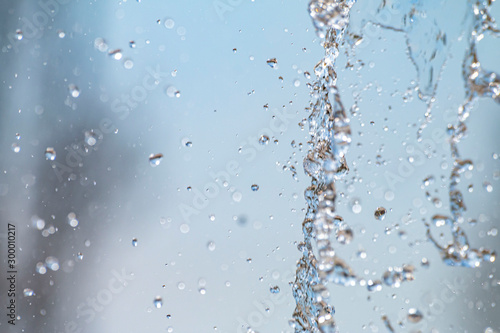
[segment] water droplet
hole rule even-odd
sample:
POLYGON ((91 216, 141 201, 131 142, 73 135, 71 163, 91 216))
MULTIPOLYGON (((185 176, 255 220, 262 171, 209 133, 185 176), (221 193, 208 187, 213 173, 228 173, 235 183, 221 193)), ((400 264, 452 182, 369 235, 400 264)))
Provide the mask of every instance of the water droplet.
POLYGON ((382 282, 379 280, 374 281, 370 280, 367 283, 367 287, 368 291, 373 292, 377 291, 381 291, 382 289, 382 282))
POLYGON ((294 85, 295 87, 299 87, 301 83, 300 80, 296 79, 295 81, 294 79, 294 85))
POLYGON ((68 87, 70 95, 74 98, 78 98, 80 94, 80 90, 79 89, 76 85, 70 83, 68 87))
POLYGON ((15 34, 15 38, 18 40, 22 40, 23 38, 23 32, 19 29, 17 29, 15 34))
POLYGON ((493 190, 493 185, 492 187, 491 183, 487 182, 484 182, 483 185, 486 191, 488 192, 492 192, 493 190))
POLYGON ((78 226, 79 222, 76 218, 76 214, 74 212, 70 212, 67 216, 67 221, 70 226, 75 228, 76 227, 78 226))
POLYGON ((189 225, 185 224, 182 224, 180 227, 180 229, 181 233, 185 234, 189 232, 190 230, 190 229, 189 225))
POLYGON ((130 42, 129 40, 129 44, 130 48, 136 48, 136 44, 135 41, 131 40, 130 42))
POLYGON ((235 48, 233 48, 233 53, 236 53, 237 51, 237 49, 235 48))
POLYGON ((204 288, 199 288, 199 292, 201 295, 205 295, 206 293, 206 289, 204 288))
POLYGON ((385 208, 383 207, 378 207, 374 213, 374 216, 377 220, 382 221, 385 217, 387 212, 385 208))
POLYGON ((133 247, 137 247, 138 243, 138 242, 137 238, 133 238, 132 241, 132 245, 133 247))
POLYGON ((117 49, 109 51, 109 56, 116 60, 118 60, 122 59, 123 54, 121 49, 117 49))
POLYGON ((353 213, 358 214, 362 211, 362 207, 359 200, 358 199, 354 199, 352 202, 352 204, 351 208, 353 212, 353 213))
POLYGON ((161 308, 163 304, 162 299, 160 296, 156 296, 153 302, 154 306, 157 308, 161 308))
POLYGON ((163 158, 163 154, 159 153, 155 154, 151 154, 149 157, 150 166, 155 167, 159 165, 160 165, 161 161, 163 158))
POLYGON ((408 310, 408 314, 407 317, 408 321, 412 323, 416 323, 420 322, 423 318, 423 314, 417 309, 413 308, 411 308, 408 310))
POLYGON ((167 29, 171 29, 175 26, 175 22, 174 20, 170 18, 166 18, 165 20, 164 18, 164 25, 167 29))
POLYGON ((13 143, 11 147, 12 151, 15 153, 19 153, 21 149, 19 145, 17 143, 13 143))
POLYGON ((258 191, 259 190, 259 186, 257 184, 253 184, 251 187, 251 190, 254 191, 258 191))
POLYGON ((276 58, 272 58, 267 60, 267 64, 272 68, 276 68, 277 64, 277 62, 276 58))
POLYGON ((62 39, 64 38, 66 34, 65 33, 64 31, 60 30, 58 30, 57 33, 58 37, 62 39))
POLYGON ((134 64, 132 60, 130 59, 126 59, 123 64, 123 65, 125 69, 129 69, 133 68, 134 64))
POLYGON ((216 247, 216 246, 215 242, 211 241, 209 243, 208 241, 207 247, 209 251, 214 251, 216 247))
POLYGON ((98 138, 99 139, 96 133, 95 134, 93 130, 89 131, 85 131, 84 136, 85 136, 84 140, 87 145, 90 146, 94 146, 97 142, 98 138))
POLYGON ((59 269, 59 263, 57 258, 50 256, 45 259, 45 263, 48 268, 54 271, 60 270, 59 269))
POLYGON ((275 285, 277 286, 274 286, 270 287, 270 292, 274 294, 276 294, 280 292, 280 290, 279 286, 275 285))
POLYGON ((172 97, 180 97, 180 93, 175 86, 169 86, 168 88, 167 86, 166 92, 167 96, 172 97))
POLYGON ((269 137, 265 135, 263 135, 259 138, 258 142, 262 145, 264 145, 268 144, 269 141, 269 137))
POLYGON ((25 288, 23 291, 24 296, 27 297, 35 296, 36 295, 33 290, 29 288, 25 288))
POLYGON ((51 147, 47 147, 45 151, 45 156, 47 161, 48 160, 52 161, 56 159, 56 151, 51 147))
POLYGON ((192 147, 192 142, 191 141, 187 141, 185 144, 186 147, 192 147))
POLYGON ((82 261, 84 256, 82 252, 78 252, 77 255, 78 260, 82 261))

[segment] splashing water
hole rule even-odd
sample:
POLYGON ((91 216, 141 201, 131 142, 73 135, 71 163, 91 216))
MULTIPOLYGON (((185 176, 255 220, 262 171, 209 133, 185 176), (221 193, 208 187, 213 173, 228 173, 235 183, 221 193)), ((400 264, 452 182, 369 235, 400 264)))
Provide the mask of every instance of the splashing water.
POLYGON ((349 11, 355 1, 312 0, 309 5, 309 11, 319 36, 324 38, 325 57, 315 67, 316 81, 312 84, 309 122, 310 150, 304 160, 304 170, 312 179, 311 185, 306 189, 305 194, 308 206, 303 225, 304 241, 298 246, 303 254, 297 265, 296 278, 293 289, 296 306, 294 313, 295 332, 336 332, 336 327, 333 317, 334 309, 329 303, 329 292, 325 284, 332 282, 347 286, 356 284, 356 277, 348 265, 336 256, 330 241, 330 235, 332 231, 338 232, 347 229, 344 220, 334 214, 336 193, 335 181, 341 179, 348 169, 345 157, 351 140, 351 132, 348 119, 340 98, 336 84, 336 72, 334 66, 339 53, 339 46, 348 23, 349 11), (316 241, 314 251, 312 241, 313 236, 316 241))
MULTIPOLYGON (((458 144, 468 131, 465 123, 469 116, 472 108, 479 97, 491 97, 495 102, 500 103, 500 78, 497 73, 483 69, 478 59, 477 52, 477 46, 487 32, 496 37, 500 36, 500 31, 496 27, 495 21, 489 13, 489 7, 493 1, 481 1, 469 0, 468 5, 472 8, 468 13, 468 19, 472 21, 469 33, 469 46, 462 65, 462 70, 466 91, 466 96, 465 100, 458 110, 458 119, 456 124, 449 127, 451 154, 455 162, 450 177, 449 192, 451 217, 443 217, 445 224, 449 225, 452 231, 453 241, 445 246, 441 246, 432 236, 428 225, 427 234, 429 239, 438 248, 445 263, 452 266, 479 267, 483 261, 494 262, 496 258, 496 252, 483 248, 475 249, 470 247, 466 234, 458 225, 464 221, 463 213, 467 210, 463 200, 463 195, 459 188, 461 174, 468 170, 473 170, 473 161, 461 159, 458 148, 458 144)), ((434 222, 438 217, 434 216, 434 222)))
MULTIPOLYGON (((296 306, 291 324, 296 333, 311 332, 338 332, 333 316, 335 311, 330 302, 330 293, 327 287, 328 282, 352 287, 361 281, 347 264, 336 255, 330 241, 332 231, 340 244, 347 244, 353 237, 352 231, 342 217, 335 214, 336 194, 336 182, 341 181, 348 170, 346 155, 351 139, 350 125, 336 85, 337 76, 335 65, 341 46, 347 41, 354 45, 361 43, 362 37, 345 33, 349 23, 349 13, 356 0, 310 0, 309 9, 318 36, 322 38, 326 56, 313 68, 317 79, 310 85, 311 95, 309 122, 310 148, 304 160, 304 170, 311 178, 311 184, 305 191, 307 210, 302 226, 304 239, 297 247, 303 255, 298 262, 293 290, 296 306)), ((463 63, 463 73, 466 89, 466 100, 459 109, 457 124, 448 129, 451 136, 450 142, 454 166, 450 178, 449 194, 452 217, 437 215, 432 219, 436 225, 448 225, 452 228, 453 242, 444 247, 438 244, 431 235, 429 224, 426 229, 428 237, 439 250, 445 263, 454 266, 477 267, 484 261, 495 261, 496 253, 483 248, 475 249, 470 247, 465 233, 458 225, 464 221, 463 214, 466 209, 458 186, 461 174, 473 167, 472 161, 460 159, 457 145, 466 132, 465 122, 475 101, 480 97, 488 97, 500 104, 500 79, 496 73, 483 69, 477 58, 477 44, 487 32, 498 37, 500 32, 489 12, 490 1, 467 0, 472 9, 468 15, 472 21, 469 36, 469 48, 463 63)), ((439 28, 436 22, 430 22, 420 2, 411 1, 411 8, 403 18, 403 27, 397 28, 369 22, 382 28, 405 34, 407 53, 416 70, 418 96, 427 106, 424 120, 417 132, 417 140, 421 141, 422 132, 431 120, 431 111, 441 73, 449 53, 446 33, 439 28), (418 47, 427 45, 432 40, 432 48, 418 47)), ((369 291, 380 291, 383 284, 397 289, 404 281, 413 281, 414 266, 404 265, 400 267, 389 268, 382 276, 382 280, 365 281, 369 291)), ((410 309, 407 320, 414 323, 419 322, 424 317, 417 309, 410 309)), ((376 219, 382 220, 388 211, 380 206, 374 213, 376 219)), ((389 331, 394 331, 387 317, 383 315, 382 319, 389 331)), ((434 179, 430 176, 424 182, 424 186, 430 185, 434 179)), ((387 4, 383 0, 379 11, 387 4)), ((430 8, 439 10, 437 5, 430 8)), ((424 2, 430 6, 432 2, 424 2)))

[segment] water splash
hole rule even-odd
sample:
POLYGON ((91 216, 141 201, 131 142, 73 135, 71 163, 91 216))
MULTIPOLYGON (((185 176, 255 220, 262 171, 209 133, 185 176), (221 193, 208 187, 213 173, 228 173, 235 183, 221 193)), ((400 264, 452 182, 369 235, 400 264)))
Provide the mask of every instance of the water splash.
POLYGON ((496 252, 483 248, 475 249, 470 247, 466 234, 458 225, 464 221, 463 213, 467 210, 459 186, 461 175, 464 171, 474 169, 472 160, 461 159, 458 148, 458 144, 467 132, 466 122, 474 105, 479 97, 491 97, 495 102, 500 103, 500 78, 498 74, 484 69, 479 61, 477 54, 477 46, 487 32, 496 37, 500 36, 500 31, 496 27, 494 18, 490 14, 488 10, 493 1, 487 0, 483 1, 467 0, 471 9, 468 13, 468 18, 471 22, 469 33, 468 49, 465 56, 462 67, 462 72, 465 84, 465 100, 458 110, 458 116, 457 123, 449 127, 451 154, 455 162, 450 177, 449 192, 451 217, 434 216, 433 221, 440 220, 451 227, 453 241, 445 246, 441 246, 431 235, 429 224, 427 231, 428 238, 438 248, 445 263, 452 266, 479 267, 483 261, 494 262, 496 258, 496 252))
POLYGON ((310 149, 304 160, 304 171, 312 178, 311 185, 305 190, 305 196, 308 206, 303 225, 304 241, 300 243, 299 248, 303 255, 297 264, 296 279, 293 286, 293 293, 297 304, 293 315, 295 323, 295 332, 337 332, 333 317, 335 310, 329 303, 330 294, 326 286, 328 282, 344 285, 355 285, 357 280, 356 276, 345 262, 336 256, 330 241, 330 235, 333 231, 337 232, 348 229, 343 219, 335 214, 335 203, 336 195, 335 182, 342 178, 348 169, 345 157, 351 140, 351 132, 349 122, 336 85, 335 63, 339 53, 339 46, 348 23, 349 11, 355 1, 312 0, 309 5, 309 11, 314 23, 318 36, 324 37, 323 46, 325 50, 325 57, 313 68, 317 79, 311 86, 311 95, 309 123, 310 149), (315 244, 311 241, 315 238, 315 244))

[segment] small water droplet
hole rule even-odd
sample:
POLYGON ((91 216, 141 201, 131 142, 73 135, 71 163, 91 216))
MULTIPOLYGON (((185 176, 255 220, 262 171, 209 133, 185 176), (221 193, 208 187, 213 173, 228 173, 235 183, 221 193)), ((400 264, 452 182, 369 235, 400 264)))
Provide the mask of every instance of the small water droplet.
POLYGON ((187 141, 185 144, 186 147, 192 147, 192 142, 191 141, 187 141))
POLYGON ((153 302, 154 306, 157 308, 161 308, 163 304, 162 299, 160 296, 156 296, 153 302))
POLYGON ((24 296, 27 297, 35 296, 36 295, 33 290, 29 288, 25 288, 23 291, 24 296))
POLYGON ((60 30, 58 30, 57 33, 58 37, 62 39, 64 38, 66 34, 65 33, 64 31, 60 30))
POLYGON ((47 147, 45 151, 45 156, 47 161, 48 160, 52 161, 56 159, 56 151, 51 147, 47 147))
POLYGON ((259 185, 255 184, 254 183, 251 187, 251 190, 254 191, 258 191, 259 189, 259 185))
POLYGON ((211 241, 209 243, 208 241, 207 247, 209 251, 214 251, 216 247, 216 246, 215 242, 211 241))
POLYGON ((378 207, 374 213, 374 216, 377 220, 382 221, 385 217, 387 212, 385 208, 383 207, 378 207))
POLYGON ((136 48, 136 44, 135 41, 131 40, 130 42, 129 40, 129 44, 130 48, 136 48))
POLYGON ((269 141, 269 137, 265 135, 263 135, 259 138, 258 142, 262 145, 264 145, 268 144, 269 141))
POLYGON ((488 192, 492 192, 493 190, 493 185, 492 187, 491 183, 487 182, 484 182, 483 185, 486 191, 488 192))
POLYGON ((164 25, 167 29, 171 29, 175 26, 175 22, 174 20, 170 18, 166 18, 165 20, 164 18, 164 25))
POLYGON ((134 64, 132 60, 130 59, 126 59, 123 64, 123 65, 125 69, 129 69, 133 68, 134 64))
POLYGON ((149 161, 151 166, 154 167, 158 166, 163 158, 163 154, 159 153, 155 154, 151 154, 149 157, 149 161))
POLYGON ((67 216, 67 221, 70 226, 75 228, 76 227, 78 226, 79 222, 76 218, 76 214, 74 212, 70 212, 67 216))
POLYGON ((279 286, 274 286, 270 287, 270 292, 274 294, 276 294, 280 292, 280 290, 279 286))
POLYGON ((80 93, 80 92, 79 88, 75 85, 70 83, 68 87, 70 95, 74 98, 75 98, 79 97, 80 93))
POLYGON ((267 64, 272 68, 276 68, 277 64, 277 60, 276 58, 272 58, 267 60, 267 64))
POLYGON ((138 243, 138 242, 137 238, 133 238, 132 241, 132 245, 133 247, 137 247, 138 243))
POLYGON ((423 314, 417 309, 413 308, 410 308, 408 311, 408 316, 407 314, 408 321, 412 323, 416 323, 420 322, 423 318, 423 314))
POLYGON ((81 260, 79 261, 83 260, 83 256, 84 256, 82 252, 78 252, 77 255, 78 260, 81 260))
POLYGON ((114 49, 116 50, 112 50, 108 53, 110 57, 111 57, 116 60, 118 60, 122 59, 123 54, 121 49, 114 49))

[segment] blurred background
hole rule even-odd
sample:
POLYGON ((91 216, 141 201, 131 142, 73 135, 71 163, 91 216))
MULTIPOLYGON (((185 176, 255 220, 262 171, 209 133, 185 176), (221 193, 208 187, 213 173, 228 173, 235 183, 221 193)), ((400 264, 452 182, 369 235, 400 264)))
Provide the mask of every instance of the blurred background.
MULTIPOLYGON (((308 12, 307 0, 113 1, 44 0, 36 1, 1 2, 0 32, 0 235, 1 275, 7 277, 7 223, 16 225, 17 267, 17 325, 7 325, 8 280, 0 279, 1 308, 0 332, 248 332, 294 332, 289 324, 295 305, 292 290, 305 205, 303 192, 311 181, 303 172, 302 161, 308 149, 309 84, 314 78, 314 66, 324 55, 308 12)), ((415 265, 415 280, 370 293, 365 286, 330 286, 340 332, 500 332, 498 260, 475 269, 445 266, 437 249, 427 240, 425 223, 435 214, 449 215, 448 185, 452 164, 446 127, 456 121, 457 110, 465 98, 461 64, 469 41, 466 1, 359 1, 352 7, 349 37, 362 36, 362 42, 343 45, 338 61, 338 84, 344 104, 350 111, 353 140, 347 158, 350 172, 339 186, 338 211, 354 231, 354 240, 348 245, 335 244, 337 252, 363 279, 379 279, 388 268, 415 265), (418 94, 436 97, 432 107, 432 121, 422 132, 423 141, 417 141, 417 132, 428 106, 418 94), (403 21, 409 9, 419 7, 421 22, 410 29, 403 21), (373 218, 376 207, 385 207, 388 215, 381 221, 373 218), (446 46, 435 41, 441 31, 447 35, 446 46), (407 316, 416 311, 423 317, 407 316)), ((461 186, 467 210, 463 226, 473 248, 484 247, 498 251, 500 144, 496 133, 500 119, 499 105, 489 99, 478 100, 468 121, 468 136, 458 146, 463 157, 474 161, 474 169, 463 174, 461 186)), ((499 72, 499 40, 486 35, 477 52, 485 69, 499 72)), ((432 226, 431 233, 443 244, 450 240, 450 228, 432 226)), ((500 5, 492 4, 492 17, 500 17, 500 5)))

